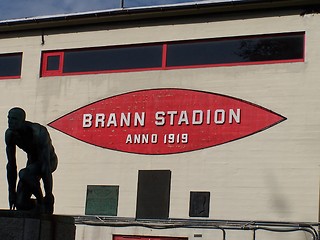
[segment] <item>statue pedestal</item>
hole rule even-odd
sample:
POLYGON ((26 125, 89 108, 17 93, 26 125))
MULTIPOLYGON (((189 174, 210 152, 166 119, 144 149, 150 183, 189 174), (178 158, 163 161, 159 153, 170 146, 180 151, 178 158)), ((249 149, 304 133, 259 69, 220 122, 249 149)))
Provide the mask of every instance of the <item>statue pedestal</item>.
POLYGON ((21 211, 0 210, 0 239, 3 240, 75 240, 75 226, 73 217, 58 215, 44 215, 34 214, 29 212, 21 211))

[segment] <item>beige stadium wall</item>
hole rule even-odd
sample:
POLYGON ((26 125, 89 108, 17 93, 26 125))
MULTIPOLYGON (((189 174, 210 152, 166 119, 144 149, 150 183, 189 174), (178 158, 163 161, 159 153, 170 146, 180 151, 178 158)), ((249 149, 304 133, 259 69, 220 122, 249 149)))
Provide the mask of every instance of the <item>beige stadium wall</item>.
MULTIPOLYGON (((23 52, 22 79, 0 80, 0 132, 4 133, 7 127, 7 111, 14 106, 20 106, 26 110, 28 120, 46 124, 74 110, 104 98, 137 90, 159 88, 183 88, 223 94, 242 99, 264 107, 285 116, 287 120, 269 129, 245 138, 222 145, 186 153, 163 155, 143 155, 120 152, 96 147, 77 140, 49 127, 48 128, 59 158, 59 166, 54 174, 55 214, 81 215, 85 214, 86 191, 87 185, 119 185, 118 217, 135 217, 136 205, 138 170, 149 170, 170 169, 172 173, 169 218, 189 218, 189 191, 207 191, 211 193, 209 218, 214 219, 263 220, 278 221, 308 221, 317 222, 319 213, 320 131, 320 100, 319 96, 320 84, 320 17, 317 13, 303 16, 295 15, 282 16, 278 15, 261 17, 235 16, 228 19, 207 18, 202 22, 195 23, 187 22, 140 25, 128 24, 116 27, 82 28, 74 28, 69 31, 44 30, 44 44, 41 44, 41 31, 1 34, 0 39, 0 53, 23 52), (305 62, 277 64, 154 71, 50 77, 39 78, 41 51, 63 49, 193 39, 289 32, 306 31, 306 53, 305 62)), ((0 208, 8 208, 7 198, 6 163, 4 137, 0 149, 1 158, 0 165, 0 208)), ((114 229, 89 233, 94 228, 89 227, 79 235, 110 234, 119 231, 114 229)), ((19 167, 24 167, 25 154, 18 150, 19 167)), ((145 234, 153 233, 149 229, 140 231, 145 234)), ((130 229, 121 232, 131 234, 130 229)), ((174 230, 170 230, 169 235, 174 235, 174 230)))

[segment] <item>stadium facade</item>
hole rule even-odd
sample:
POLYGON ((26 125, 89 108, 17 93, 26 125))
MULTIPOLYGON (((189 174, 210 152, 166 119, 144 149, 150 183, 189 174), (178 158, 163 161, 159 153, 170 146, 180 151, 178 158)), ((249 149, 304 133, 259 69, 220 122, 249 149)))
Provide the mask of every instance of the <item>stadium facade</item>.
MULTIPOLYGON (((77 239, 210 239, 269 238, 310 239, 318 237, 320 177, 320 81, 320 5, 318 1, 300 0, 290 1, 244 0, 222 1, 203 1, 185 4, 120 9, 0 21, 0 57, 1 113, 0 130, 4 133, 7 127, 7 112, 11 107, 20 106, 27 112, 27 120, 47 125, 59 159, 59 165, 54 174, 55 213, 75 216, 77 226, 77 239)), ((0 146, 2 156, 0 189, 2 193, 0 208, 8 208, 7 194, 5 143, 0 146)), ((17 150, 19 169, 25 165, 25 154, 17 150)))

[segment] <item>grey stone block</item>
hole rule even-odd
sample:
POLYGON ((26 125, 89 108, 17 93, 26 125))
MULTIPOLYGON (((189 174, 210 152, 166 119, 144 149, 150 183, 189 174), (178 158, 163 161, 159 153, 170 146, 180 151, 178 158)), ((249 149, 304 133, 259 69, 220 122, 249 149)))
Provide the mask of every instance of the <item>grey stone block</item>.
POLYGON ((42 215, 30 213, 31 212, 18 211, 0 210, 0 239, 3 240, 75 240, 75 227, 74 218, 69 216, 55 215, 42 215))

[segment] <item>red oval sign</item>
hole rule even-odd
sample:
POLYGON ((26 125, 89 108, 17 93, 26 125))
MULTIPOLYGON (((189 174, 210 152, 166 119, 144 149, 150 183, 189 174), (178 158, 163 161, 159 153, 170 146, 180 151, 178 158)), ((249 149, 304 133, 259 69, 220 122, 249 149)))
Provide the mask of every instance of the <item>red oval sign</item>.
POLYGON ((242 138, 266 129, 287 119, 276 113, 262 107, 246 101, 225 95, 185 89, 152 89, 127 93, 107 98, 80 108, 50 123, 49 126, 84 142, 105 148, 126 152, 142 154, 169 154, 186 152, 215 146, 242 138))

